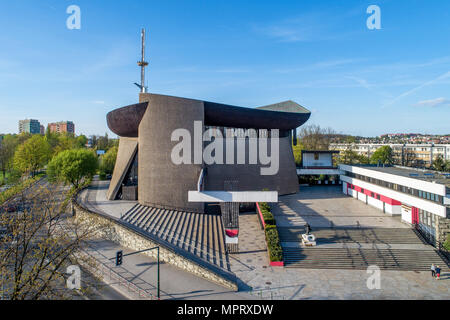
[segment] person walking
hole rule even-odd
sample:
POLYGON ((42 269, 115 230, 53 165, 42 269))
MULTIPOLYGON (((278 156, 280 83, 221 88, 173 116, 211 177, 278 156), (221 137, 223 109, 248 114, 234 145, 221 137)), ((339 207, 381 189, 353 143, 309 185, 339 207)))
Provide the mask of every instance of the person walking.
POLYGON ((440 274, 441 270, 439 266, 436 266, 435 273, 436 271, 436 279, 439 280, 440 280, 440 274))
POLYGON ((435 264, 432 264, 430 270, 431 268, 431 274, 433 278, 435 278, 436 272, 436 268, 435 264))
POLYGON ((309 224, 307 222, 305 228, 306 226, 306 234, 309 235, 311 231, 311 228, 309 224))

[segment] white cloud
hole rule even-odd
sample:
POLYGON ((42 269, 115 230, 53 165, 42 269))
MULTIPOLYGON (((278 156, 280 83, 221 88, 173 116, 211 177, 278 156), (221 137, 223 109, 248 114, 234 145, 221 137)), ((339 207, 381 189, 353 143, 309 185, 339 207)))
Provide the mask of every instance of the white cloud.
POLYGON ((450 77, 450 71, 447 71, 447 72, 436 78, 426 82, 410 90, 403 93, 382 106, 382 108, 389 106, 402 99, 424 88, 425 87, 432 85, 442 80, 446 79, 450 77))
POLYGON ((442 97, 434 99, 420 101, 414 106, 425 107, 429 107, 446 106, 450 106, 450 100, 442 97))
POLYGON ((91 101, 91 103, 101 105, 105 105, 106 104, 105 101, 99 100, 94 100, 96 101, 91 101))

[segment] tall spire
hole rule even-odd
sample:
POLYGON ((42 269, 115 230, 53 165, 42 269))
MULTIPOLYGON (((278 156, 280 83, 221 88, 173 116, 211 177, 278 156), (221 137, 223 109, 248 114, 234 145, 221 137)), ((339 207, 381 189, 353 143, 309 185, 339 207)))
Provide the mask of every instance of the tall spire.
POLYGON ((145 67, 149 66, 148 65, 148 62, 145 61, 145 29, 142 29, 141 34, 142 48, 141 52, 142 56, 141 61, 138 61, 138 66, 142 67, 141 68, 141 84, 139 85, 135 83, 141 90, 141 93, 146 93, 147 89, 147 88, 145 85, 145 67))

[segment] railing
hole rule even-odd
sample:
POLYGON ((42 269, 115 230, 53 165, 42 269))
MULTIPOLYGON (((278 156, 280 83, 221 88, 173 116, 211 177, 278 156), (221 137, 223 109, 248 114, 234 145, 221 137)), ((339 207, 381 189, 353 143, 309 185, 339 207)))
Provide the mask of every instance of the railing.
POLYGON ((88 252, 84 250, 80 250, 85 254, 89 256, 97 262, 97 269, 90 271, 96 273, 100 272, 102 276, 102 280, 106 276, 108 276, 109 280, 117 281, 117 284, 122 287, 126 288, 128 292, 132 292, 141 298, 152 300, 160 300, 146 290, 141 288, 137 285, 128 280, 116 272, 111 268, 106 265, 102 262, 98 260, 92 255, 88 252))
POLYGON ((443 244, 444 243, 438 243, 438 247, 441 258, 442 256, 449 267, 450 265, 450 251, 445 248, 443 244))
MULTIPOLYGON (((205 253, 205 251, 195 246, 193 246, 196 251, 190 252, 166 240, 161 239, 161 236, 157 236, 156 234, 145 231, 145 230, 122 219, 114 217, 104 213, 91 210, 80 205, 77 201, 79 195, 82 190, 73 195, 72 203, 75 208, 86 211, 86 212, 100 216, 114 223, 117 223, 129 230, 140 235, 148 238, 156 242, 166 249, 175 253, 179 250, 184 250, 183 257, 200 266, 206 268, 210 271, 231 282, 236 283, 236 276, 228 268, 222 267, 216 263, 212 263, 192 252, 199 252, 205 253)), ((219 260, 223 266, 228 266, 229 262, 220 257, 219 260)), ((188 243, 182 240, 177 239, 176 242, 192 246, 192 240, 188 243)), ((171 234, 175 235, 179 235, 179 233, 173 232, 168 233, 164 231, 163 235, 171 234)), ((226 256, 226 252, 221 252, 222 255, 226 256)), ((160 231, 160 225, 158 231, 160 231)), ((213 252, 218 250, 212 250, 213 252)), ((223 233, 221 236, 224 237, 223 233)))
MULTIPOLYGON (((137 297, 152 300, 160 300, 160 299, 128 280, 119 274, 109 267, 104 263, 98 260, 96 257, 85 250, 80 248, 78 252, 74 255, 81 255, 88 256, 96 262, 95 269, 85 263, 83 267, 90 271, 93 274, 98 275, 100 271, 102 277, 102 281, 105 276, 108 276, 109 280, 113 280, 117 281, 118 285, 127 288, 128 292, 133 292, 139 296, 137 297)), ((57 225, 61 230, 67 234, 70 234, 70 230, 62 223, 57 225)), ((82 259, 79 263, 83 264, 82 259)))

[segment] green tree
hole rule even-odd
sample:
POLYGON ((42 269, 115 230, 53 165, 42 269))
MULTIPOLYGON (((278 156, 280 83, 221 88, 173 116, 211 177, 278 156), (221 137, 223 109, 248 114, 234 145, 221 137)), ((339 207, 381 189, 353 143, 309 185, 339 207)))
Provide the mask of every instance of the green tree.
POLYGON ((51 148, 49 144, 43 136, 39 135, 34 135, 18 147, 15 153, 14 158, 14 167, 23 173, 31 173, 33 177, 38 170, 46 165, 50 157, 51 153, 51 148))
POLYGON ((301 154, 301 153, 304 148, 302 144, 298 141, 296 146, 292 145, 293 151, 295 162, 297 166, 301 166, 302 159, 301 154))
POLYGON ((114 170, 116 160, 118 151, 118 147, 114 146, 108 150, 108 152, 101 157, 100 170, 106 174, 112 174, 114 170))
POLYGON ((57 135, 57 144, 54 148, 54 155, 56 155, 61 152, 67 150, 69 150, 79 148, 79 145, 75 137, 71 134, 62 133, 57 135))
POLYGON ((446 250, 449 251, 450 251, 450 234, 447 234, 446 240, 443 245, 446 250))
POLYGON ((91 178, 95 173, 98 167, 98 160, 94 152, 86 149, 74 149, 63 151, 54 157, 49 163, 47 172, 50 182, 62 182, 71 185, 77 189, 86 178, 91 178))
POLYGON ((86 144, 88 141, 87 137, 83 135, 81 135, 77 137, 76 140, 79 148, 84 148, 86 144))
POLYGON ((391 165, 393 162, 393 151, 391 147, 389 146, 383 146, 379 148, 373 153, 373 154, 370 160, 371 164, 378 164, 378 163, 387 165, 391 165))
POLYGON ((433 162, 433 164, 432 165, 435 170, 440 171, 445 171, 446 167, 446 163, 442 155, 440 153, 433 162))
POLYGON ((369 158, 363 154, 359 154, 351 149, 349 146, 348 148, 340 153, 337 162, 341 164, 369 164, 370 162, 369 158))
POLYGON ((17 144, 18 140, 16 136, 10 135, 5 135, 1 141, 0 142, 0 169, 3 178, 6 178, 6 173, 12 169, 12 161, 17 144))
POLYGON ((46 141, 49 143, 52 149, 53 151, 57 145, 59 141, 58 140, 58 133, 55 133, 51 132, 49 127, 48 126, 46 130, 45 137, 46 141))
POLYGON ((450 172, 450 161, 446 161, 445 171, 448 172, 450 172))

